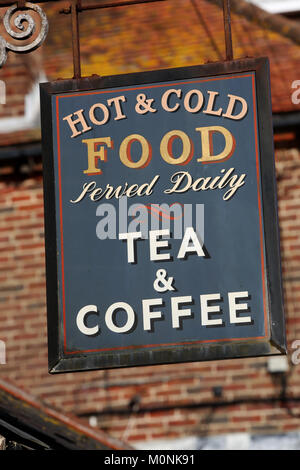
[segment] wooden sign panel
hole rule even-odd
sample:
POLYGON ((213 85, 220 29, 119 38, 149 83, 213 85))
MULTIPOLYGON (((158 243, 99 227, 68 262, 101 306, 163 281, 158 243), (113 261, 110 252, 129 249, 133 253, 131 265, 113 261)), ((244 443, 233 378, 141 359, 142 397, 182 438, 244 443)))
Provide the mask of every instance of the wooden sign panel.
POLYGON ((118 76, 54 82, 41 85, 41 99, 44 169, 48 306, 49 362, 50 371, 55 372, 264 355, 285 352, 285 342, 280 273, 280 256, 278 235, 271 110, 267 59, 247 60, 118 76))

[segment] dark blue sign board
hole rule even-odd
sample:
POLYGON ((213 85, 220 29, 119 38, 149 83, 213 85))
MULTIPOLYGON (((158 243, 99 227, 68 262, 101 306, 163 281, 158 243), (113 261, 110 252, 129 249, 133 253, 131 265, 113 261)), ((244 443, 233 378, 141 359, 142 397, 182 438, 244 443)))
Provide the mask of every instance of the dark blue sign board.
POLYGON ((96 77, 41 84, 41 97, 45 206, 49 362, 50 373, 60 372, 277 354, 285 353, 285 341, 276 199, 268 61, 263 58, 100 78, 96 77))

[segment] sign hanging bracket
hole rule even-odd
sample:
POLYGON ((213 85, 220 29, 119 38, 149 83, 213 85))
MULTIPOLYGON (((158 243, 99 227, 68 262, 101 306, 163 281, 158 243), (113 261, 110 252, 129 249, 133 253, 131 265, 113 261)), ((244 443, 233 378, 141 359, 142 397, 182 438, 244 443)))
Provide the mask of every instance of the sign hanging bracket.
POLYGON ((94 3, 87 5, 83 6, 81 0, 73 0, 69 8, 61 10, 60 13, 69 14, 71 13, 72 31, 72 39, 73 61, 74 79, 80 79, 81 77, 80 47, 80 37, 79 30, 78 13, 83 11, 90 10, 108 8, 126 6, 132 5, 139 4, 151 3, 161 1, 167 1, 165 0, 130 0, 123 2, 116 2, 112 3, 110 2, 102 4, 94 3))
POLYGON ((71 5, 71 11, 72 33, 72 43, 73 57, 73 61, 74 79, 81 79, 81 73, 80 50, 80 45, 79 30, 78 13, 82 8, 81 4, 81 0, 74 0, 71 5))
MULTIPOLYGON (((72 39, 73 61, 74 79, 81 79, 80 43, 79 25, 78 18, 78 13, 87 10, 99 9, 132 5, 139 4, 150 3, 160 1, 166 1, 164 0, 131 0, 120 2, 113 2, 115 3, 108 2, 101 5, 92 3, 84 6, 82 4, 82 0, 73 0, 69 8, 61 10, 61 13, 67 14, 71 13, 72 31, 72 39)), ((231 17, 230 0, 223 0, 223 15, 225 39, 226 57, 226 61, 230 61, 233 60, 233 51, 231 25, 231 17)), ((22 0, 18 1, 22 4, 22 0)))
MULTIPOLYGON (((92 3, 88 5, 83 6, 81 0, 73 0, 69 8, 61 11, 61 13, 67 14, 71 13, 72 23, 72 38, 73 60, 74 78, 77 79, 81 78, 80 48, 80 41, 78 17, 78 13, 87 10, 92 10, 133 5, 144 3, 161 2, 166 0, 129 0, 125 2, 105 3, 101 5, 92 3)), ((223 9, 224 29, 226 53, 226 60, 229 61, 233 60, 232 34, 231 31, 231 21, 230 0, 223 0, 223 9)))
MULTIPOLYGON (((39 47, 47 36, 48 30, 48 23, 47 18, 42 9, 35 3, 47 3, 49 0, 34 0, 30 3, 25 0, 17 0, 17 2, 0 0, 0 6, 10 6, 4 17, 5 28, 8 34, 12 37, 20 40, 30 38, 35 29, 35 26, 28 27, 25 35, 22 31, 22 35, 17 37, 15 32, 10 28, 9 23, 11 16, 17 11, 30 10, 18 16, 22 20, 30 21, 33 26, 35 21, 30 15, 32 9, 37 12, 41 18, 41 31, 37 38, 30 44, 23 46, 17 46, 6 41, 0 35, 0 69, 6 61, 7 55, 7 51, 10 50, 19 53, 26 53, 39 47)), ((72 20, 72 41, 73 57, 74 79, 81 79, 80 48, 80 37, 79 30, 78 13, 83 11, 90 10, 117 7, 166 1, 167 0, 136 0, 110 1, 100 4, 96 2, 85 5, 82 4, 82 0, 71 0, 68 8, 61 9, 60 13, 71 14, 72 20)), ((227 61, 233 60, 233 53, 231 29, 230 4, 230 0, 222 0, 223 4, 224 30, 225 34, 226 56, 227 61)))
POLYGON ((232 42, 231 21, 231 17, 230 0, 223 0, 223 8, 224 28, 225 38, 226 56, 226 60, 229 61, 233 60, 233 47, 232 42))

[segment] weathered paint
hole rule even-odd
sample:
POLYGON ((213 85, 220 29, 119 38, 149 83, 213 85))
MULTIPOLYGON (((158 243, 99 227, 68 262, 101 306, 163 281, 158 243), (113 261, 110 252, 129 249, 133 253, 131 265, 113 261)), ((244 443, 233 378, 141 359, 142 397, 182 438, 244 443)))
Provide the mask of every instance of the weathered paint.
MULTIPOLYGON (((42 117, 46 219, 49 338, 49 364, 52 372, 163 363, 217 359, 279 353, 284 351, 284 325, 280 278, 280 258, 278 244, 275 185, 267 60, 248 60, 121 76, 56 82, 42 85, 42 117), (151 204, 204 204, 205 256, 192 255, 184 259, 176 259, 182 240, 171 239, 173 261, 153 261, 149 259, 148 240, 137 242, 138 261, 134 264, 128 262, 125 243, 118 239, 100 240, 96 235, 97 218, 96 211, 99 204, 110 203, 118 210, 119 201, 114 199, 91 201, 88 196, 74 204, 84 185, 94 181, 96 187, 142 184, 149 183, 156 174, 160 176, 150 195, 128 198, 128 203, 151 204), (220 176, 231 170, 231 175, 246 175, 243 185, 227 201, 223 198, 226 188, 168 194, 164 193, 176 171, 187 171, 193 179, 220 176), (204 161, 199 128, 227 129, 233 137, 232 151, 222 160, 204 161), (192 142, 180 164, 172 164, 170 145, 162 151, 162 141, 173 129, 184 133, 192 142), (125 333, 116 333, 109 325, 121 328, 126 319, 104 321, 105 312, 116 302, 124 302, 132 307, 136 320, 125 333), (220 293, 220 312, 214 312, 209 318, 223 318, 220 325, 200 324, 199 295, 220 293), (229 321, 228 292, 247 292, 250 311, 239 312, 237 317, 250 316, 251 322, 229 321), (163 298, 161 318, 153 321, 153 330, 143 328, 141 313, 142 299, 163 298), (179 307, 191 309, 190 315, 182 318, 182 325, 171 325, 171 297, 191 296, 195 303, 179 307), (136 146, 131 163, 121 151, 130 135, 143 137, 153 151, 147 153, 147 144, 139 143, 145 151, 145 165, 134 169, 141 155, 141 147, 136 146), (86 335, 75 325, 78 312, 87 305, 95 306, 86 328, 98 327, 95 335, 86 335), (230 118, 228 100, 229 96, 240 96, 248 105, 247 111, 241 119, 230 118), (177 291, 157 292, 153 285, 161 268, 167 271, 167 279, 172 278, 177 291), (90 170, 93 160, 88 158, 88 142, 95 143, 105 137, 105 152, 95 162, 95 174, 90 170), (204 103, 197 112, 193 112, 198 103, 192 100, 185 105, 184 99, 193 89, 203 93, 204 103), (169 105, 170 111, 166 111, 160 98, 169 90, 181 90, 181 95, 173 93, 169 105), (83 110, 84 121, 74 127, 71 122, 80 115, 79 110, 83 110), (219 98, 209 112, 209 99, 213 93, 219 98), (120 97, 121 110, 111 106, 111 101, 120 97)), ((215 156, 224 149, 224 139, 213 140, 215 156)), ((184 149, 175 146, 173 158, 184 155, 184 149)), ((241 100, 231 112, 237 115, 241 107, 241 100)), ((247 302, 241 297, 240 303, 247 302)))

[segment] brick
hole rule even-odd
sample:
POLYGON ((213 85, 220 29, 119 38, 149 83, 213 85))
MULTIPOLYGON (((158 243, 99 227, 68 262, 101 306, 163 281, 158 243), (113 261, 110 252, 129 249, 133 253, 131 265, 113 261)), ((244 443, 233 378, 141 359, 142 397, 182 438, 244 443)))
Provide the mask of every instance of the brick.
POLYGON ((20 205, 18 209, 22 211, 32 211, 38 209, 43 209, 43 204, 29 204, 27 205, 21 206, 20 205))
MULTIPOLYGON (((154 439, 166 439, 166 438, 170 439, 179 437, 180 435, 179 433, 172 431, 173 432, 163 433, 164 432, 158 433, 152 433, 151 437, 154 439)), ((130 436, 130 440, 132 440, 132 436, 130 436)))
POLYGON ((130 434, 128 437, 129 441, 142 441, 146 440, 147 436, 146 434, 130 434))
POLYGON ((196 424, 196 420, 190 419, 191 420, 185 419, 181 419, 183 420, 172 420, 168 423, 172 426, 187 426, 194 425, 196 424))
POLYGON ((11 200, 13 201, 11 202, 18 202, 32 199, 30 195, 20 195, 18 196, 13 196, 11 200))
POLYGON ((149 411, 147 414, 150 416, 155 417, 153 418, 160 417, 162 418, 166 416, 171 416, 175 414, 175 411, 173 410, 164 410, 166 411, 161 410, 159 411, 149 411))
POLYGON ((217 366, 217 370, 222 371, 228 371, 239 370, 243 369, 244 365, 240 363, 234 363, 230 364, 221 364, 217 366))
POLYGON ((245 384, 233 384, 231 385, 227 385, 223 386, 223 389, 226 391, 232 391, 243 390, 247 388, 245 384))
POLYGON ((257 422, 261 421, 261 416, 255 415, 257 416, 253 416, 246 414, 248 415, 240 416, 233 416, 232 419, 233 422, 257 422))

